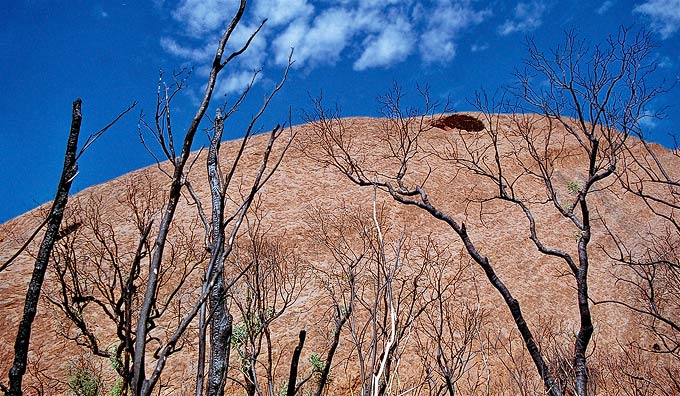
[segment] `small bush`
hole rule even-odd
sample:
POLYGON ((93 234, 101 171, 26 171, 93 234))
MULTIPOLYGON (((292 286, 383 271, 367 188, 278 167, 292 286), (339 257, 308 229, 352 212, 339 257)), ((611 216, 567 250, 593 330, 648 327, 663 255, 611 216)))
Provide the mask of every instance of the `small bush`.
POLYGON ((101 380, 95 372, 87 368, 79 367, 71 367, 69 371, 69 378, 68 382, 69 390, 69 395, 76 396, 96 396, 100 394, 101 384, 101 380))
POLYGON ((325 367, 325 363, 322 359, 320 355, 316 353, 312 353, 309 358, 309 362, 313 368, 314 372, 322 372, 325 367))
POLYGON ((109 391, 109 395, 112 396, 120 396, 124 393, 123 390, 124 390, 123 383, 123 379, 122 377, 118 377, 115 383, 109 391))
POLYGON ((579 182, 575 181, 569 181, 567 184, 567 188, 569 193, 571 194, 575 194, 580 192, 581 188, 582 188, 579 182))

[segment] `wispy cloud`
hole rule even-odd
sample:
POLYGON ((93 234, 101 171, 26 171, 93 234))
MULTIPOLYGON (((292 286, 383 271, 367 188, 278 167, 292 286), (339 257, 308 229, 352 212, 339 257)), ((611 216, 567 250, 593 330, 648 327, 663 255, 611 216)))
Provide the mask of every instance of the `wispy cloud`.
POLYGON ((487 50, 490 46, 489 43, 485 43, 487 42, 483 43, 476 43, 471 45, 470 47, 470 51, 473 52, 479 52, 487 50))
POLYGON ((214 52, 214 43, 206 44, 202 47, 194 47, 184 46, 178 43, 175 39, 168 37, 162 37, 160 43, 162 48, 167 52, 178 57, 186 59, 192 62, 202 62, 208 59, 214 52))
POLYGON ((334 64, 345 56, 359 56, 354 61, 354 69, 361 70, 372 67, 383 67, 404 58, 410 54, 414 45, 416 34, 408 17, 408 7, 397 1, 368 1, 346 0, 337 2, 332 6, 319 11, 313 15, 305 14, 294 20, 282 31, 276 34, 271 44, 276 64, 283 64, 287 59, 290 48, 295 48, 296 67, 312 67, 322 64, 334 64))
POLYGON ((669 69, 673 67, 674 63, 671 59, 671 58, 667 56, 664 56, 659 59, 658 59, 656 65, 660 68, 669 69))
POLYGON ((639 124, 645 132, 649 132, 654 130, 657 126, 659 122, 659 118, 653 110, 651 111, 645 111, 639 120, 639 124))
POLYGON ((280 65, 286 64, 291 48, 295 48, 295 54, 296 66, 324 64, 334 64, 340 57, 341 53, 349 43, 356 30, 352 14, 343 8, 332 8, 321 13, 313 19, 305 17, 296 19, 272 41, 275 62, 280 65))
POLYGON ((364 43, 364 49, 358 60, 356 60, 353 66, 355 70, 363 70, 368 68, 388 66, 403 60, 411 53, 415 41, 412 34, 412 25, 403 19, 400 18, 392 23, 386 25, 377 35, 367 38, 364 43))
POLYGON ((213 32, 217 29, 223 28, 228 21, 225 16, 234 14, 236 10, 236 2, 229 0, 182 0, 177 7, 172 13, 173 18, 184 25, 185 32, 195 37, 200 37, 213 32))
POLYGON ((311 16, 314 12, 314 7, 306 0, 259 0, 254 3, 254 9, 255 17, 259 19, 267 18, 269 26, 278 26, 285 25, 294 20, 311 16))
MULTIPOLYGON (((424 63, 444 63, 455 59, 458 43, 470 28, 488 20, 492 13, 483 3, 472 0, 339 0, 331 2, 324 0, 260 0, 252 3, 230 41, 231 51, 244 44, 262 20, 268 18, 267 23, 246 52, 233 65, 228 77, 217 86, 218 95, 238 92, 247 86, 254 71, 267 66, 282 66, 287 63, 291 48, 294 48, 294 67, 308 69, 324 65, 333 65, 340 61, 348 61, 354 70, 361 71, 373 68, 387 68, 416 56, 424 63)), ((201 77, 208 73, 215 45, 236 9, 234 0, 181 0, 170 12, 180 30, 162 37, 160 44, 165 51, 195 66, 195 73, 201 77)), ((535 10, 522 9, 538 5, 533 2, 515 9, 515 30, 531 29, 537 21, 527 21, 527 14, 535 15, 535 10)), ((159 7, 173 7, 163 1, 159 7)), ((484 46, 477 46, 472 50, 483 50, 484 46)))
POLYGON ((514 9, 514 15, 512 19, 507 19, 499 28, 499 33, 502 35, 508 35, 512 33, 519 32, 526 33, 534 30, 541 26, 543 17, 548 8, 548 4, 543 1, 534 0, 529 2, 519 2, 514 9))
POLYGON ((436 7, 428 13, 426 20, 426 28, 421 37, 420 44, 420 52, 423 60, 429 63, 434 62, 447 62, 454 58, 456 53, 456 47, 455 40, 459 34, 467 28, 474 25, 480 24, 487 17, 491 15, 491 11, 485 9, 481 10, 474 10, 468 2, 453 3, 446 1, 439 1, 436 7))
POLYGON ((635 6, 633 12, 645 15, 648 19, 652 28, 660 34, 663 39, 667 39, 680 29, 680 0, 649 0, 635 6))
MULTIPOLYGON (((195 67, 194 72, 201 77, 206 77, 210 71, 209 65, 215 54, 215 45, 236 11, 235 2, 230 0, 182 0, 172 12, 172 17, 177 21, 182 30, 171 36, 165 36, 161 38, 160 45, 167 52, 185 61, 195 67)), ((266 56, 267 43, 265 35, 257 35, 251 43, 248 50, 236 60, 235 64, 229 75, 219 82, 215 89, 216 96, 243 91, 251 81, 255 71, 261 68, 266 56)), ((254 12, 255 16, 249 20, 243 19, 234 31, 227 47, 227 51, 234 51, 242 47, 256 30, 259 23, 258 13, 254 12)), ((264 2, 256 4, 267 4, 264 2)))
POLYGON ((216 95, 225 95, 237 92, 242 92, 249 84, 254 83, 261 79, 262 75, 246 70, 242 70, 230 73, 218 80, 215 89, 216 95))
POLYGON ((614 1, 610 0, 606 0, 598 7, 596 11, 599 15, 603 15, 609 11, 612 7, 614 5, 614 1))
MULTIPOLYGON (((272 64, 281 66, 287 62, 291 48, 295 49, 295 67, 310 68, 325 64, 332 65, 342 59, 349 60, 356 71, 390 66, 417 54, 424 63, 452 61, 456 54, 456 44, 467 28, 482 23, 492 12, 471 0, 339 0, 334 2, 306 0, 261 0, 254 2, 243 23, 252 29, 239 27, 239 31, 251 32, 259 21, 268 17, 266 28, 259 34, 258 52, 269 54, 272 64)), ((182 34, 163 37, 161 46, 169 53, 195 63, 210 61, 213 49, 203 43, 216 41, 235 9, 234 2, 230 0, 182 0, 172 11, 172 15, 182 28, 182 34)), ((249 67, 258 67, 257 61, 267 61, 263 56, 252 57, 244 63, 249 67)), ((234 42, 244 42, 248 37, 242 34, 240 38, 234 37, 234 42)))

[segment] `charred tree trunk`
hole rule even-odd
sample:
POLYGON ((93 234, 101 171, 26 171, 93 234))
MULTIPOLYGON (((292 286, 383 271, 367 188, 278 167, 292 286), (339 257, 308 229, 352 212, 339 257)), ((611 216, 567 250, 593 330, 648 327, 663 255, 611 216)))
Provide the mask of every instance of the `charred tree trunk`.
POLYGON ((205 278, 210 278, 213 272, 217 272, 217 281, 210 293, 208 323, 210 330, 210 348, 209 369, 207 383, 207 394, 211 396, 222 395, 224 391, 229 360, 230 342, 232 330, 232 317, 226 307, 226 288, 223 271, 224 261, 224 243, 225 237, 224 224, 224 201, 220 179, 218 161, 224 125, 224 119, 219 110, 215 119, 215 129, 210 146, 207 161, 207 169, 211 193, 212 207, 211 252, 211 264, 205 278))
POLYGON ((210 396, 223 395, 226 382, 228 364, 229 364, 230 343, 231 339, 233 318, 231 314, 226 311, 226 307, 224 303, 224 286, 222 283, 222 287, 215 287, 215 291, 211 295, 211 301, 215 293, 222 292, 218 298, 222 301, 214 304, 213 316, 210 322, 210 361, 207 385, 207 394, 210 396))
POLYGON ((13 365, 9 372, 9 390, 5 389, 6 394, 14 396, 22 396, 22 380, 25 373, 29 348, 32 325, 37 312, 37 307, 47 266, 53 247, 58 235, 72 182, 77 173, 77 164, 76 159, 79 136, 82 118, 81 110, 82 100, 78 99, 73 102, 71 127, 66 148, 64 164, 56 195, 48 216, 47 227, 35 263, 33 272, 26 295, 24 306, 24 312, 17 333, 14 349, 15 353, 13 365))
POLYGON ((521 335, 525 345, 543 382, 546 392, 551 396, 561 396, 563 392, 551 373, 549 367, 544 358, 523 315, 519 302, 515 299, 510 291, 498 276, 488 259, 479 252, 469 236, 464 223, 459 224, 454 219, 431 204, 427 195, 424 190, 418 187, 417 192, 421 197, 420 201, 405 198, 388 185, 388 190, 394 199, 404 204, 417 206, 427 211, 434 217, 444 222, 452 228, 460 238, 471 258, 481 267, 491 284, 503 298, 513 318, 515 324, 521 335))
POLYGON ((450 374, 446 374, 445 376, 446 388, 449 396, 455 396, 455 388, 450 374))
POLYGON ((298 371, 299 360, 302 350, 304 346, 304 342, 306 337, 306 330, 301 330, 299 334, 299 343, 296 347, 293 354, 287 387, 286 396, 294 396, 296 392, 297 375, 298 371))
POLYGON ((325 363, 320 375, 317 388, 315 392, 315 396, 321 396, 328 379, 333 358, 339 344, 342 328, 349 318, 352 309, 348 309, 342 314, 340 308, 336 305, 337 314, 335 332, 334 330, 333 339, 326 358, 325 363))
MULTIPOLYGON (((148 270, 149 274, 143 301, 141 306, 136 328, 135 355, 134 354, 132 390, 135 395, 150 395, 164 366, 166 355, 159 361, 152 377, 147 379, 145 371, 145 353, 148 340, 148 323, 155 303, 159 279, 158 276, 163 258, 165 245, 178 203, 181 196, 181 190, 185 183, 185 168, 189 157, 195 134, 210 102, 218 74, 232 58, 237 56, 249 46, 250 39, 241 50, 233 53, 225 62, 222 58, 227 42, 236 26, 239 22, 244 12, 246 4, 246 0, 241 0, 238 11, 227 28, 220 41, 214 59, 203 98, 189 127, 184 138, 181 153, 178 158, 169 158, 174 166, 171 185, 169 191, 168 198, 153 248, 153 256, 148 270)), ((169 347, 167 351, 174 349, 169 347)))
POLYGON ((591 237, 590 216, 585 194, 582 194, 581 203, 581 210, 583 218, 583 230, 578 244, 579 266, 576 276, 580 327, 575 342, 574 349, 575 391, 578 396, 588 396, 589 371, 586 354, 589 343, 594 329, 589 305, 588 280, 589 259, 588 256, 588 246, 591 237))
POLYGON ((198 355, 197 364, 196 383, 195 396, 203 396, 204 390, 205 365, 206 347, 206 314, 207 310, 205 304, 203 304, 198 315, 199 319, 198 324, 198 355))
POLYGON ((246 385, 246 392, 247 396, 255 396, 256 392, 255 377, 254 377, 252 369, 249 368, 245 374, 244 372, 244 376, 246 385))

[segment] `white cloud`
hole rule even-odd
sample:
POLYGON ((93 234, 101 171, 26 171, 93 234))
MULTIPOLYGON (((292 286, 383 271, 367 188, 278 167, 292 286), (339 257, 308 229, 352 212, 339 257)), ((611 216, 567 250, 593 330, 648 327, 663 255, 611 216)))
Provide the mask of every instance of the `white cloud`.
POLYGON ((664 56, 657 60, 657 66, 660 68, 671 69, 674 65, 674 64, 670 57, 666 56, 664 56))
POLYGON ((305 0, 259 0, 254 3, 254 11, 255 17, 261 20, 266 18, 268 20, 267 24, 271 26, 277 26, 284 25, 292 21, 297 19, 311 16, 314 11, 314 7, 305 0))
POLYGON ((602 15, 609 11, 614 4, 615 3, 611 0, 605 0, 596 11, 599 15, 602 15))
POLYGON ((352 23, 352 14, 344 9, 332 9, 323 13, 315 19, 314 23, 308 34, 305 51, 308 51, 310 55, 319 53, 321 57, 329 57, 336 58, 346 45, 353 32, 352 23))
MULTIPOLYGON (((332 65, 344 58, 352 63, 355 70, 389 66, 417 53, 424 62, 446 62, 454 58, 458 40, 469 27, 482 23, 492 13, 473 0, 259 0, 250 3, 242 20, 230 40, 227 53, 243 45, 262 19, 268 18, 268 22, 252 43, 250 48, 236 62, 230 72, 235 75, 222 85, 224 92, 236 92, 244 87, 245 75, 266 65, 266 63, 282 66, 287 63, 290 49, 294 48, 295 67, 313 68, 319 65, 332 65)), ((237 2, 230 0, 181 0, 171 13, 178 23, 179 31, 162 39, 161 46, 166 52, 196 65, 197 75, 204 71, 214 55, 216 43, 235 12, 237 2)), ((514 11, 517 18, 524 17, 520 6, 514 11)))
POLYGON ((192 62, 201 62, 211 58, 209 57, 215 53, 214 43, 207 44, 202 47, 190 47, 179 44, 175 39, 167 37, 162 37, 160 43, 162 48, 167 52, 180 58, 186 59, 192 62))
POLYGON ((400 14, 406 14, 406 12, 395 10, 388 7, 382 8, 376 8, 362 3, 359 8, 354 9, 353 14, 353 22, 358 32, 363 35, 380 32, 389 23, 390 19, 399 17, 400 14))
POLYGON ((236 2, 232 0, 182 0, 178 7, 173 11, 172 15, 176 21, 183 23, 187 34, 198 37, 225 28, 237 10, 236 2))
MULTIPOLYGON (((297 20, 289 25, 273 42, 272 44, 274 51, 274 58, 276 63, 280 65, 285 63, 291 48, 297 48, 295 55, 297 59, 300 55, 299 48, 305 37, 309 28, 306 21, 302 20, 297 20)), ((298 59, 298 65, 300 62, 298 59)))
POLYGON ((491 12, 487 10, 483 10, 477 11, 471 8, 470 4, 466 2, 453 3, 446 1, 439 1, 435 9, 426 14, 426 31, 421 35, 420 46, 421 56, 425 62, 443 62, 450 61, 455 56, 456 50, 455 39, 458 34, 468 27, 481 23, 491 12))
MULTIPOLYGON (((258 69, 262 67, 267 55, 267 37, 264 31, 260 31, 253 39, 249 45, 248 49, 241 55, 237 59, 237 63, 242 67, 250 69, 258 69)), ((260 23, 250 24, 246 22, 241 22, 234 31, 227 45, 227 50, 224 52, 228 55, 233 51, 240 50, 246 43, 251 36, 256 30, 260 23)), ((216 37, 215 40, 211 40, 212 51, 210 55, 212 59, 215 53, 217 43, 220 38, 216 37)))
MULTIPOLYGON (((238 94, 244 91, 247 86, 253 81, 254 73, 253 71, 248 71, 243 70, 234 72, 221 77, 216 84, 214 92, 216 96, 234 94, 238 94)), ((261 74, 258 74, 255 79, 255 83, 261 78, 261 74)))
POLYGON ((428 63, 449 61, 455 57, 457 48, 454 42, 449 38, 434 30, 428 30, 421 37, 420 50, 422 58, 428 63))
POLYGON ((521 2, 516 5, 514 11, 514 18, 506 20, 499 28, 499 33, 502 35, 507 35, 516 32, 527 32, 537 29, 542 23, 542 18, 548 7, 546 3, 538 0, 534 0, 529 2, 521 2))
POLYGON ((479 52, 487 50, 490 46, 489 43, 485 43, 482 43, 481 44, 477 43, 471 45, 470 50, 472 52, 479 52))
POLYGON ((401 18, 386 26, 377 36, 373 36, 366 39, 366 46, 359 59, 355 62, 353 66, 355 70, 363 70, 373 67, 384 67, 402 61, 409 55, 413 48, 414 40, 411 25, 406 21, 401 18))
MULTIPOLYGON (((191 40, 184 38, 183 40, 186 44, 180 43, 177 39, 170 37, 162 37, 160 41, 161 47, 167 52, 177 57, 185 60, 196 66, 197 75, 204 77, 208 75, 210 68, 207 67, 214 58, 216 50, 216 44, 221 36, 218 34, 207 35, 208 38, 201 40, 191 40), (196 41, 204 43, 200 45, 190 45, 196 41)), ((244 53, 234 60, 238 69, 244 69, 250 71, 261 68, 266 57, 267 43, 265 35, 261 33, 256 35, 249 45, 248 49, 244 53)), ((258 25, 250 25, 246 23, 240 23, 232 34, 225 51, 224 59, 232 52, 242 48, 256 29, 258 25)))
POLYGON ((650 21, 651 27, 661 35, 664 40, 668 38, 680 29, 680 0, 649 0, 634 7, 634 12, 642 14, 648 17, 650 21))
MULTIPOLYGON (((396 5, 402 3, 410 3, 409 1, 403 0, 358 0, 360 7, 369 8, 376 8, 383 7, 387 5, 396 5)), ((350 1, 346 2, 350 4, 350 1)))
POLYGON ((291 48, 294 48, 294 58, 298 67, 307 64, 334 64, 340 57, 341 53, 349 43, 356 30, 356 26, 353 21, 352 13, 342 8, 333 8, 323 12, 310 23, 305 19, 299 19, 290 24, 272 43, 275 56, 275 62, 280 65, 285 65, 291 48))
POLYGON ((639 124, 641 128, 645 131, 642 132, 648 132, 655 129, 658 124, 659 118, 655 117, 653 112, 645 112, 639 120, 639 124))

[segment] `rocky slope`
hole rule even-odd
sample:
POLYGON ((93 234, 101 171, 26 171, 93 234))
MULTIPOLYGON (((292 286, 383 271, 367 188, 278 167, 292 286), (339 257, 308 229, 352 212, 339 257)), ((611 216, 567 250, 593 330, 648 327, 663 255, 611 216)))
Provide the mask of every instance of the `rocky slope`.
MULTIPOLYGON (((369 187, 357 187, 333 167, 318 161, 323 152, 315 141, 312 125, 293 127, 297 139, 278 170, 262 192, 257 210, 268 241, 276 241, 281 249, 296 257, 285 269, 298 277, 299 296, 275 324, 273 334, 276 354, 282 357, 275 366, 277 388, 287 376, 288 358, 297 341, 297 332, 303 328, 309 332, 303 357, 315 352, 323 355, 332 327, 329 296, 320 273, 329 273, 338 268, 320 234, 320 221, 341 221, 343 215, 361 214, 371 226, 374 190, 369 187)), ((540 254, 529 238, 527 219, 517 207, 499 202, 478 203, 494 194, 493 186, 472 172, 457 170, 443 156, 427 155, 411 166, 412 182, 429 173, 426 185, 431 201, 466 224, 469 234, 519 301, 531 326, 549 349, 552 341, 569 353, 572 349, 573 335, 578 329, 578 313, 573 279, 563 261, 540 254)), ((384 223, 387 247, 393 247, 405 236, 414 255, 405 264, 417 267, 425 237, 447 252, 447 260, 438 270, 450 279, 459 279, 450 301, 470 304, 485 312, 476 353, 459 385, 462 394, 479 392, 489 385, 492 394, 517 394, 516 381, 536 384, 536 376, 500 295, 489 285, 481 269, 470 263, 456 234, 423 211, 395 203, 386 193, 378 191, 377 204, 384 223), (527 379, 513 378, 523 371, 527 379), (506 369, 513 364, 521 369, 506 369)), ((85 230, 95 213, 101 224, 110 224, 122 261, 129 260, 139 236, 130 203, 149 207, 149 218, 157 218, 168 178, 161 171, 167 164, 145 168, 83 191, 72 198, 68 222, 82 222, 85 230)), ((661 223, 642 203, 623 191, 614 180, 592 196, 592 206, 597 208, 595 230, 591 247, 590 288, 592 301, 628 298, 633 291, 614 279, 621 270, 604 252, 612 247, 600 219, 625 240, 635 241, 638 232, 661 223)), ((73 334, 61 312, 43 298, 32 337, 31 370, 27 376, 29 384, 50 384, 61 391, 80 355, 99 368, 108 388, 115 381, 107 359, 96 358, 59 333, 73 334)), ((611 384, 615 377, 605 371, 606 360, 620 355, 632 341, 649 350, 655 341, 641 325, 641 319, 614 304, 592 305, 595 328, 592 359, 600 363, 592 372, 611 384)), ((0 370, 5 374, 11 362, 14 332, 19 321, 25 289, 32 267, 31 249, 0 275, 0 370)), ((537 186, 529 182, 518 185, 525 197, 530 197, 540 236, 545 243, 575 255, 575 229, 550 205, 539 203, 544 197, 537 186)), ((188 193, 176 216, 172 241, 178 252, 167 265, 190 262, 199 266, 205 263, 202 225, 188 193), (179 252, 191 245, 191 254, 179 252)), ((356 153, 370 153, 362 159, 366 167, 394 168, 385 155, 383 120, 370 118, 344 119, 356 153)), ((555 134, 553 150, 561 150, 553 176, 567 200, 570 186, 583 178, 583 156, 579 154, 577 144, 560 129, 555 134)), ((5 261, 40 222, 43 206, 3 224, 0 229, 0 261, 5 261)), ((163 394, 191 393, 193 380, 195 348, 189 335, 183 356, 172 356, 163 394)), ((352 359, 352 339, 347 330, 343 335, 331 386, 341 392, 358 392, 360 376, 352 359)), ((414 351, 424 348, 425 341, 415 334, 404 342, 404 362, 400 368, 401 392, 425 379, 426 366, 414 351)), ((462 133, 471 138, 484 132, 462 132, 441 126, 424 130, 419 143, 423 152, 453 143, 458 151, 464 147, 456 139, 462 133)), ((207 211, 209 207, 209 193, 203 153, 199 156, 189 178, 207 211)), ((247 180, 257 166, 266 138, 259 134, 248 146, 239 178, 247 180)), ((93 316, 98 337, 105 348, 116 344, 112 324, 103 316, 93 316)), ((196 269, 178 295, 181 301, 190 302, 201 273, 196 269)), ((57 281, 52 270, 46 281, 45 294, 58 299, 57 281)), ((157 334, 162 341, 173 320, 162 321, 157 334)), ((240 142, 225 143, 225 162, 240 142)), ((673 362, 650 355, 662 370, 673 362)), ((506 140, 503 152, 510 152, 518 147, 506 140)), ((338 226, 330 244, 336 243, 343 232, 338 226)), ((500 119, 505 128, 512 128, 509 116, 500 119)), ((178 274, 169 275, 166 287, 171 287, 178 274)), ((346 229, 346 237, 357 237, 356 229, 346 229)), ((670 158, 670 153, 657 146, 658 154, 670 158)), ((79 244, 84 244, 90 231, 83 231, 79 244)), ((610 393, 606 386, 601 386, 598 393, 610 393)), ((305 361, 303 369, 309 371, 312 367, 305 361)), ((527 152, 519 156, 529 160, 527 152)))

